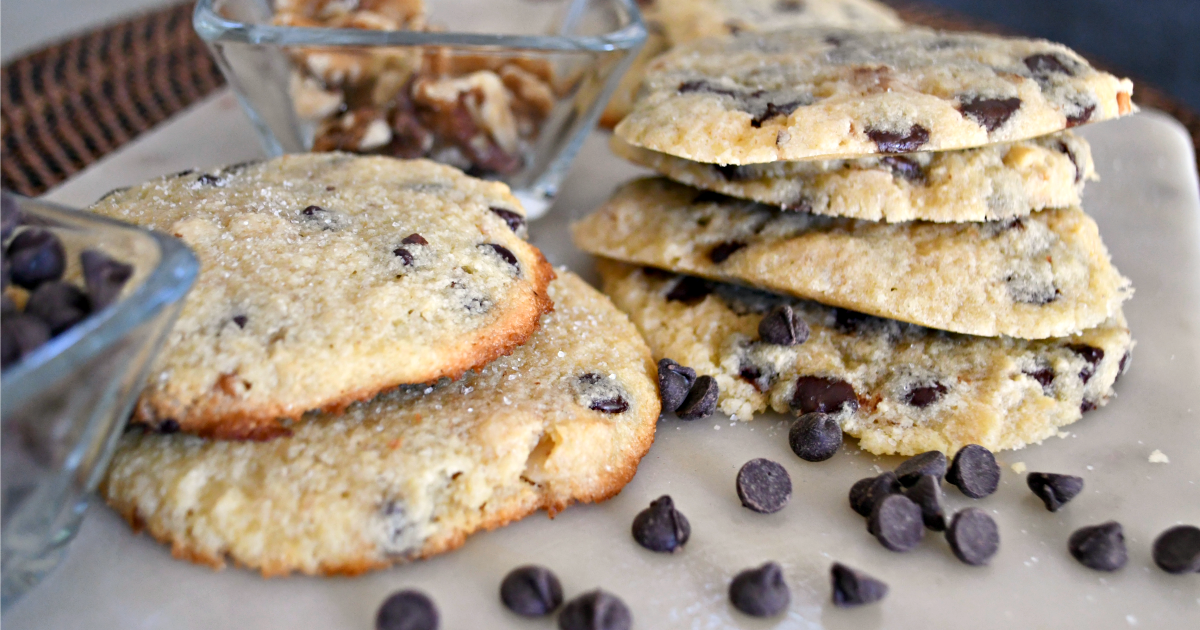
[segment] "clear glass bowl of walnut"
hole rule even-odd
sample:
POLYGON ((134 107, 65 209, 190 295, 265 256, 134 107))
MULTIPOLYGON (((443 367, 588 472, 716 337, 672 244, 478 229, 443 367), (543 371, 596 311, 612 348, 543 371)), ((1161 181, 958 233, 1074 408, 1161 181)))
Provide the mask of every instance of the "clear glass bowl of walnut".
POLYGON ((411 158, 424 157, 451 164, 471 174, 508 183, 534 218, 549 206, 574 157, 647 34, 634 0, 199 0, 194 15, 194 28, 211 48, 221 68, 258 131, 268 154, 338 150, 411 158))
POLYGON ((0 444, 2 596, 0 608, 6 609, 59 562, 83 518, 90 494, 100 480, 145 381, 150 364, 171 328, 200 267, 195 257, 180 240, 115 221, 4 192, 0 209, 3 226, 2 365, 0 369, 0 444))

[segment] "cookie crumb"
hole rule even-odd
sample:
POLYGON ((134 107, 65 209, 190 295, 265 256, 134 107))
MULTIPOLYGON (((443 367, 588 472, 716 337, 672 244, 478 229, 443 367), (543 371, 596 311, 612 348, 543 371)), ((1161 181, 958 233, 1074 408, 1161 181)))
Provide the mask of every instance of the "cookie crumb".
POLYGON ((1013 472, 1017 474, 1024 474, 1027 470, 1027 465, 1023 462, 1014 462, 1010 467, 1013 472))
POLYGON ((1155 463, 1166 464, 1170 461, 1167 455, 1160 450, 1156 449, 1148 456, 1148 461, 1151 463, 1155 463))

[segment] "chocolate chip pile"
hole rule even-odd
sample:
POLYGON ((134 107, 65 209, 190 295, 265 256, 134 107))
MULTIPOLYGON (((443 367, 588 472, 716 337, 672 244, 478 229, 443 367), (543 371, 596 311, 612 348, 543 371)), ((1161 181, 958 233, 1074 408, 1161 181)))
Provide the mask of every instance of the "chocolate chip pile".
MULTIPOLYGON (((290 92, 297 117, 315 127, 312 151, 347 151, 410 158, 426 157, 458 167, 474 175, 508 175, 518 172, 557 100, 550 64, 543 58, 517 55, 463 54, 444 47, 335 47, 294 47, 289 50, 293 64, 290 92)), ((285 0, 276 2, 272 23, 279 26, 428 31, 439 30, 427 22, 422 0, 329 0, 317 1, 285 0)))
POLYGON ((53 338, 68 330, 89 316, 116 301, 123 287, 133 274, 133 266, 119 261, 98 250, 85 248, 78 256, 82 273, 83 286, 63 278, 68 266, 68 254, 62 241, 51 229, 26 224, 14 201, 6 194, 3 198, 3 290, 0 326, 3 370, 9 368, 53 338))

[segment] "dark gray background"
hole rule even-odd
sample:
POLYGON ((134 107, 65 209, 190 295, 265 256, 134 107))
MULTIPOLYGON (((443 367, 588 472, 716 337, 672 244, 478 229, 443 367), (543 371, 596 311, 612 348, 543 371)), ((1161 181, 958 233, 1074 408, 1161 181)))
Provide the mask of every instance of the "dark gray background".
POLYGON ((1193 110, 1200 111, 1200 0, 922 0, 926 2, 999 24, 1017 33, 1047 38, 1068 45, 1090 59, 1107 64, 1133 78, 1148 81, 1188 104, 1193 110))

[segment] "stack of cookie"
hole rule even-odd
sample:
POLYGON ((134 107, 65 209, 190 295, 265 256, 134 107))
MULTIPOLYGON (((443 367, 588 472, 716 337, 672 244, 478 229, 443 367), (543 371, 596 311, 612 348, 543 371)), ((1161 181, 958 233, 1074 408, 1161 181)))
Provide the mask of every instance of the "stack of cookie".
POLYGON ((954 451, 971 442, 997 451, 1040 441, 1108 400, 1133 344, 1120 308, 1133 289, 1111 264, 1094 222, 1079 207, 1084 184, 1095 176, 1087 142, 1066 129, 1130 113, 1131 83, 1094 69, 1073 51, 1051 42, 924 30, 866 33, 840 29, 807 29, 703 39, 675 49, 651 64, 634 109, 615 130, 614 152, 668 176, 627 183, 608 203, 573 227, 577 246, 600 257, 605 290, 641 329, 655 352, 718 379, 721 410, 743 421, 762 411, 832 414, 863 448, 879 454, 954 451))
POLYGON ((554 513, 572 502, 601 500, 619 492, 652 442, 659 406, 650 352, 627 317, 572 273, 552 270, 539 251, 525 241, 524 210, 503 184, 475 179, 443 164, 333 153, 291 156, 204 173, 185 172, 108 195, 91 211, 174 234, 192 246, 202 264, 199 278, 154 365, 134 416, 135 427, 122 438, 101 493, 131 524, 172 545, 174 555, 220 567, 228 558, 267 574, 356 572, 453 549, 477 529, 497 527, 542 508, 554 513))

